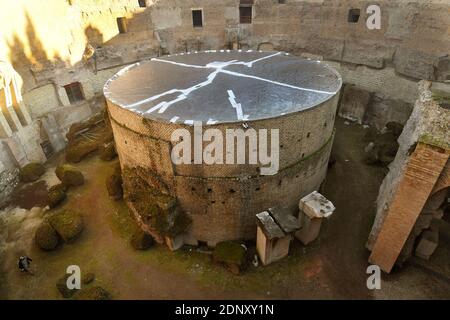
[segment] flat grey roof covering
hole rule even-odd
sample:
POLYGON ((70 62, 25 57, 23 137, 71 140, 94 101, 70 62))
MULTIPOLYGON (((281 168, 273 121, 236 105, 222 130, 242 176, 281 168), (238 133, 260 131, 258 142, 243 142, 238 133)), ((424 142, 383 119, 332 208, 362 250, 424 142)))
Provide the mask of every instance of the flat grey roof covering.
POLYGON ((333 97, 340 90, 342 83, 341 76, 333 69, 322 62, 302 59, 282 52, 272 52, 216 50, 188 53, 165 56, 144 61, 131 65, 121 70, 106 83, 104 89, 105 97, 116 105, 156 121, 191 124, 195 121, 201 121, 205 124, 240 122, 272 118, 308 109, 318 105, 333 97))

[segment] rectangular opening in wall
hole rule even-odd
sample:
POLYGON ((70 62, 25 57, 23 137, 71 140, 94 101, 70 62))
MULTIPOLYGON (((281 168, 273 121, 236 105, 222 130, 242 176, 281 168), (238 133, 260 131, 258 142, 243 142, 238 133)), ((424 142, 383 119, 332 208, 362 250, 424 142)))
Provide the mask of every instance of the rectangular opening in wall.
POLYGON ((70 103, 73 104, 77 102, 82 101, 84 100, 84 96, 82 90, 81 85, 79 82, 75 82, 64 86, 64 87, 70 103))
POLYGON ((138 0, 139 6, 140 7, 147 7, 146 0, 138 0))
POLYGON ((250 6, 241 6, 239 7, 240 17, 240 23, 243 24, 251 24, 252 20, 252 7, 250 6))
POLYGON ((252 16, 253 0, 240 0, 239 13, 240 19, 240 23, 243 24, 251 24, 252 22, 252 16))
POLYGON ((192 12, 193 27, 203 27, 203 19, 202 10, 198 9, 193 9, 192 12))
POLYGON ((117 23, 118 29, 120 34, 123 34, 127 32, 127 22, 125 17, 118 17, 117 19, 117 23))
POLYGON ((53 156, 54 152, 53 146, 52 145, 49 140, 46 140, 42 142, 41 141, 40 145, 47 159, 49 159, 53 156))
POLYGON ((357 23, 359 21, 360 15, 360 9, 350 9, 348 15, 348 22, 351 23, 357 23))

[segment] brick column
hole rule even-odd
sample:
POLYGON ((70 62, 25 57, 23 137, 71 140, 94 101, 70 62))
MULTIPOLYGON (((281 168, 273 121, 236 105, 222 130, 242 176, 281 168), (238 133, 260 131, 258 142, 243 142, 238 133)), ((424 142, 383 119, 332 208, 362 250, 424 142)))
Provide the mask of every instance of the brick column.
POLYGON ((380 232, 373 247, 372 253, 369 258, 369 262, 377 265, 384 271, 389 273, 396 261, 422 209, 431 193, 449 158, 450 150, 439 149, 426 144, 419 143, 410 158, 403 177, 398 186, 392 202, 380 232))

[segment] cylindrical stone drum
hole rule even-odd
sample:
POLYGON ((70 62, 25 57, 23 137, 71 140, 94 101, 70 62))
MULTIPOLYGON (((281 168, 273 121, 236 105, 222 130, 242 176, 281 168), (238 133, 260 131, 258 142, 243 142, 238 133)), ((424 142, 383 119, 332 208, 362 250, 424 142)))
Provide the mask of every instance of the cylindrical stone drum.
MULTIPOLYGON (((218 241, 255 238, 256 232, 256 214, 276 205, 298 211, 298 199, 320 187, 325 177, 334 134, 334 122, 342 79, 336 71, 322 62, 302 59, 280 52, 233 51, 222 50, 169 55, 134 64, 123 69, 107 82, 104 89, 120 162, 123 169, 139 169, 140 177, 151 185, 152 191, 156 184, 163 186, 161 192, 172 196, 181 210, 192 220, 183 236, 186 243, 193 244, 202 241, 214 246, 218 241), (192 145, 190 161, 181 163, 174 161, 173 151, 182 142, 192 145), (205 153, 213 139, 218 143, 214 152, 215 163, 205 163, 205 153), (263 163, 264 155, 273 155, 270 163, 263 163), (266 153, 260 153, 264 144, 268 149, 266 153), (174 136, 184 139, 173 141, 174 136), (196 153, 204 159, 195 158, 196 153)), ((185 149, 179 155, 187 156, 185 149)))

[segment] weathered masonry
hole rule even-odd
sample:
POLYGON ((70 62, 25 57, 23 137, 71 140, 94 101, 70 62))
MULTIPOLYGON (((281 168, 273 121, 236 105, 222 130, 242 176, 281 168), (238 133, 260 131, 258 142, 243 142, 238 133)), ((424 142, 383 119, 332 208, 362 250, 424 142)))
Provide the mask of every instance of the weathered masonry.
MULTIPOLYGON (((124 181, 135 188, 136 173, 148 186, 148 190, 158 189, 177 200, 180 209, 193 221, 184 241, 193 244, 202 241, 214 246, 218 241, 255 238, 256 214, 274 206, 286 207, 296 212, 299 198, 319 188, 325 177, 334 134, 334 122, 339 93, 342 83, 340 75, 326 64, 312 60, 300 59, 281 52, 212 50, 156 58, 136 64, 122 70, 106 83, 104 91, 107 101, 120 161, 125 173, 124 181), (203 122, 203 133, 208 129, 217 129, 225 138, 227 129, 268 129, 267 137, 258 136, 259 139, 269 139, 271 129, 279 129, 279 170, 271 175, 262 175, 263 166, 256 164, 174 164, 171 159, 171 151, 174 146, 170 135, 177 129, 186 129, 193 138, 195 121, 203 122)), ((146 215, 146 209, 132 201, 128 201, 137 215, 146 215)))

